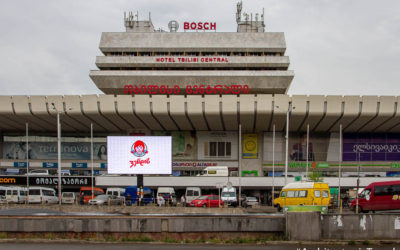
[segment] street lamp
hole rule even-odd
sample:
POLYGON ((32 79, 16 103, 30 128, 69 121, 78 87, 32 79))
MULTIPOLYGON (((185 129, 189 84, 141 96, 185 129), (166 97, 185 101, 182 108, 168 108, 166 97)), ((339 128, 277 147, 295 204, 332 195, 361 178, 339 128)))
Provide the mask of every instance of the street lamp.
MULTIPOLYGON (((295 108, 290 101, 289 104, 286 114, 286 135, 285 137, 286 141, 285 154, 286 152, 285 159, 285 186, 287 183, 288 165, 288 163, 289 153, 288 155, 289 147, 289 116, 292 110, 295 109, 295 108)), ((279 106, 275 106, 278 108, 279 108, 279 106)))
MULTIPOLYGON (((58 164, 57 162, 58 168, 58 191, 59 203, 61 206, 61 132, 60 115, 61 113, 65 113, 67 111, 60 111, 56 108, 54 103, 52 103, 53 109, 54 110, 57 112, 57 138, 58 164)), ((67 109, 70 110, 72 110, 72 108, 67 109)))

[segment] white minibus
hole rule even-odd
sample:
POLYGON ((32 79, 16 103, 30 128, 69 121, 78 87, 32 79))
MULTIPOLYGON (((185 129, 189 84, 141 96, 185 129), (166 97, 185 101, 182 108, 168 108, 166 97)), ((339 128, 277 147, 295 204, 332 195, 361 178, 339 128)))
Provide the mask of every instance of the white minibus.
POLYGON ((29 190, 29 198, 28 203, 42 203, 49 204, 53 203, 54 204, 59 202, 59 200, 57 196, 56 197, 56 192, 53 188, 37 187, 30 187, 29 190))

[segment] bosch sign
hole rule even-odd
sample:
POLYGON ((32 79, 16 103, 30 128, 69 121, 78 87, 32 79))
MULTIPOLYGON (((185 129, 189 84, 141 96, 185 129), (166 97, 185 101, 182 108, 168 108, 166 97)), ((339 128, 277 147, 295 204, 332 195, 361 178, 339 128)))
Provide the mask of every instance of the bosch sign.
POLYGON ((216 30, 216 23, 214 22, 184 22, 184 30, 216 30))

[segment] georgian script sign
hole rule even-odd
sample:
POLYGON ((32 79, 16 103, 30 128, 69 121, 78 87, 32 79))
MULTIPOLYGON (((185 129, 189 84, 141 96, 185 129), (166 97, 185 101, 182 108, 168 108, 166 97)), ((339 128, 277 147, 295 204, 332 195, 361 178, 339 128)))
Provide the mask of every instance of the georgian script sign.
POLYGON ((188 94, 186 95, 195 94, 249 94, 249 85, 242 85, 238 84, 232 85, 219 85, 221 84, 213 85, 202 85, 204 84, 196 85, 188 85, 184 88, 182 88, 178 85, 171 86, 167 85, 133 85, 125 84, 123 90, 124 94, 188 94))
MULTIPOLYGON (((50 176, 29 176, 29 186, 58 186, 58 177, 50 176)), ((70 176, 63 176, 61 180, 62 180, 62 186, 91 186, 91 177, 77 176, 76 177, 70 176)), ((25 186, 27 183, 27 176, 0 176, 0 185, 21 185, 25 186)))

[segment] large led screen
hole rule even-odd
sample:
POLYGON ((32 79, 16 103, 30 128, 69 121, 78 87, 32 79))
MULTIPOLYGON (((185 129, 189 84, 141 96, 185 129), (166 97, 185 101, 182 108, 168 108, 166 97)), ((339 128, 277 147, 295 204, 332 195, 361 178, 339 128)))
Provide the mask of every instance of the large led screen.
POLYGON ((171 174, 172 170, 172 163, 171 161, 172 157, 171 136, 107 136, 107 149, 108 153, 107 162, 108 174, 171 174))

